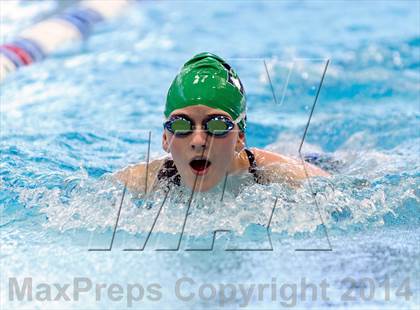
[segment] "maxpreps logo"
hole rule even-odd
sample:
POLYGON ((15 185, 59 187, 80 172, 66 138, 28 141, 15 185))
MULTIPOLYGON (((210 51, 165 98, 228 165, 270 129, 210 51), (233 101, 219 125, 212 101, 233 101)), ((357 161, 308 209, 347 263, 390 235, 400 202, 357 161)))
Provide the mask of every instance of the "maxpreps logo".
POLYGON ((228 63, 223 63, 223 65, 226 69, 228 71, 228 75, 227 79, 228 83, 229 83, 238 89, 241 94, 244 95, 244 89, 242 84, 239 78, 228 63))

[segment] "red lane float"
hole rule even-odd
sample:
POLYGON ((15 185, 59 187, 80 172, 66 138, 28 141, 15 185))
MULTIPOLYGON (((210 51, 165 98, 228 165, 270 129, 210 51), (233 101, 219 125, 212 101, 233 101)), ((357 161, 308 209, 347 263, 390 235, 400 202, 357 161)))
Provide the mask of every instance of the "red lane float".
POLYGON ((24 65, 28 65, 32 63, 33 61, 30 55, 23 49, 11 44, 4 44, 6 45, 2 45, 1 47, 10 51, 17 55, 24 65))

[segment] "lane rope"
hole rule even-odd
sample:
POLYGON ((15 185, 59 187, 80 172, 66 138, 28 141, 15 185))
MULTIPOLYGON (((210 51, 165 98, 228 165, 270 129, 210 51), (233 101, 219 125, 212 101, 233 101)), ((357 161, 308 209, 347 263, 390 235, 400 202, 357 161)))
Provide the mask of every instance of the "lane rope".
POLYGON ((24 66, 41 61, 49 55, 67 44, 87 39, 97 23, 113 18, 119 15, 129 7, 134 2, 127 0, 114 0, 110 1, 104 0, 100 1, 96 0, 83 0, 75 7, 67 9, 65 11, 31 26, 20 33, 12 42, 0 45, 0 81, 4 80, 6 76, 24 66))

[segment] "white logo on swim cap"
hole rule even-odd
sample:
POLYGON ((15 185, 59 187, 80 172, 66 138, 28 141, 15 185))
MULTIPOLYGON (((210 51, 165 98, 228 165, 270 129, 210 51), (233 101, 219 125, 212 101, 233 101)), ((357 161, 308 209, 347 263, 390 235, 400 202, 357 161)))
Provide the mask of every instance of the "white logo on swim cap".
POLYGON ((239 78, 234 76, 231 72, 230 70, 228 73, 228 83, 229 83, 237 88, 242 95, 243 93, 243 87, 241 82, 239 78))
POLYGON ((241 89, 241 85, 240 84, 239 79, 232 77, 231 80, 232 80, 234 85, 240 90, 241 89))

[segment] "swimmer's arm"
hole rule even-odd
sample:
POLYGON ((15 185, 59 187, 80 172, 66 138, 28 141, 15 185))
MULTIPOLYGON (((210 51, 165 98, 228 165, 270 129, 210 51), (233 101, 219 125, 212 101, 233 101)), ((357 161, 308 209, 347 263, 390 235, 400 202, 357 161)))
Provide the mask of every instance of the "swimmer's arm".
POLYGON ((253 149, 257 162, 257 166, 264 168, 264 174, 268 177, 270 181, 283 180, 293 183, 301 181, 309 177, 314 177, 319 176, 326 177, 330 176, 330 174, 318 167, 306 162, 302 163, 302 161, 279 154, 264 150, 258 149, 253 149))
POLYGON ((163 165, 164 159, 158 159, 151 161, 148 165, 145 163, 141 163, 129 166, 113 174, 113 177, 119 181, 127 186, 127 188, 133 191, 141 193, 146 191, 146 170, 147 172, 147 192, 151 191, 156 180, 157 174, 159 170, 163 165))

